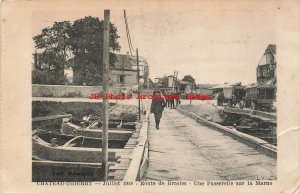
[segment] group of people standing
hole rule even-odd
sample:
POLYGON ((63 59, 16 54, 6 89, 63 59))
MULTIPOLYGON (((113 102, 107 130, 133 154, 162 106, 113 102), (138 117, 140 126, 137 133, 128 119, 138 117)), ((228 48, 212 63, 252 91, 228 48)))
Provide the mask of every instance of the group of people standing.
MULTIPOLYGON (((152 99, 151 107, 150 112, 154 114, 156 126, 157 129, 159 129, 160 120, 162 116, 162 113, 164 109, 166 106, 172 108, 170 109, 175 109, 180 103, 180 96, 178 92, 176 93, 164 93, 165 98, 163 97, 158 98, 160 99, 152 99), (176 106, 175 108, 175 104, 176 102, 176 106)), ((162 94, 161 91, 157 90, 156 89, 153 93, 153 95, 160 95, 162 94)), ((154 96, 153 98, 155 98, 154 96)))
POLYGON ((171 97, 166 97, 166 103, 167 107, 170 107, 172 109, 176 109, 180 103, 180 96, 178 92, 176 93, 170 93, 166 95, 171 97))

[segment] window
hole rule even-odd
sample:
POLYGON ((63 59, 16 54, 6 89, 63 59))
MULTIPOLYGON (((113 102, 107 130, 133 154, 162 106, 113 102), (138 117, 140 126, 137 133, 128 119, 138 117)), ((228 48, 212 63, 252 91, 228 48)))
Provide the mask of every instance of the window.
POLYGON ((275 99, 275 90, 273 89, 266 89, 266 99, 275 99))
POLYGON ((120 81, 120 83, 124 83, 125 76, 124 75, 120 75, 119 83, 120 81))

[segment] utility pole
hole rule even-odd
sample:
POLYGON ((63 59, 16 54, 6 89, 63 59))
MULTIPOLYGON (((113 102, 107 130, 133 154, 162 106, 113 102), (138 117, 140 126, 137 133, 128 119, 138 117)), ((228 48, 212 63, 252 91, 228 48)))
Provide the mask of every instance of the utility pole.
POLYGON ((176 75, 175 75, 174 88, 174 93, 176 90, 175 87, 176 89, 176 84, 178 73, 178 71, 175 71, 176 75))
POLYGON ((173 79, 172 86, 172 91, 175 92, 175 88, 176 84, 175 83, 177 79, 178 73, 178 71, 174 71, 173 79))
POLYGON ((103 87, 104 91, 103 104, 103 122, 102 143, 102 155, 103 153, 102 167, 104 175, 104 181, 108 181, 108 131, 109 111, 109 106, 108 99, 105 98, 105 94, 108 93, 109 89, 109 45, 110 25, 110 10, 104 10, 104 30, 103 35, 104 33, 103 40, 103 87))
MULTIPOLYGON (((137 75, 138 79, 137 77, 138 87, 138 95, 140 95, 140 76, 139 61, 138 48, 136 48, 137 60, 137 75)), ((139 96, 138 103, 139 118, 140 121, 141 119, 141 111, 140 102, 140 98, 139 96)))

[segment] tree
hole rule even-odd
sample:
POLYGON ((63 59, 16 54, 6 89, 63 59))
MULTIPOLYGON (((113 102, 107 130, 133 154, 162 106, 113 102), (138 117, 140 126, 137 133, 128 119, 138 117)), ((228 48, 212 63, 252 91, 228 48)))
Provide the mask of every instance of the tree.
MULTIPOLYGON (((71 48, 73 52, 74 56, 72 62, 72 66, 74 71, 78 76, 77 83, 81 84, 85 83, 89 85, 99 85, 102 81, 103 59, 103 21, 101 21, 97 18, 93 17, 85 17, 85 18, 74 21, 70 35, 71 41, 71 48)), ((120 51, 120 46, 117 40, 119 38, 116 27, 112 23, 110 26, 110 63, 112 67, 117 60, 117 58, 113 51, 120 51)))
POLYGON ((64 71, 65 67, 69 65, 69 54, 71 53, 70 46, 70 38, 69 34, 71 29, 71 23, 68 21, 64 21, 62 22, 54 22, 53 27, 43 28, 42 33, 32 37, 35 43, 35 47, 42 50, 42 53, 39 54, 39 62, 45 64, 49 67, 45 69, 48 73, 57 77, 55 84, 64 84, 64 71))
MULTIPOLYGON (((36 49, 39 49, 39 53, 33 54, 36 69, 42 71, 37 73, 37 80, 40 80, 43 75, 49 75, 49 77, 56 77, 56 79, 50 79, 52 84, 63 84, 65 79, 64 74, 64 69, 68 67, 73 67, 75 78, 76 74, 79 78, 74 80, 74 83, 81 84, 85 83, 88 85, 98 85, 102 83, 103 56, 102 58, 103 50, 102 51, 103 42, 103 21, 101 21, 97 18, 93 17, 85 17, 85 18, 77 20, 72 24, 70 21, 56 22, 50 27, 44 28, 41 33, 33 37, 36 49)), ((116 51, 120 51, 120 46, 117 40, 119 37, 117 33, 117 29, 112 23, 110 26, 110 63, 112 67, 117 60, 117 56, 112 52, 116 51)))
POLYGON ((190 82, 188 83, 193 83, 194 84, 195 83, 195 79, 190 75, 185 75, 183 79, 181 80, 183 81, 190 82))

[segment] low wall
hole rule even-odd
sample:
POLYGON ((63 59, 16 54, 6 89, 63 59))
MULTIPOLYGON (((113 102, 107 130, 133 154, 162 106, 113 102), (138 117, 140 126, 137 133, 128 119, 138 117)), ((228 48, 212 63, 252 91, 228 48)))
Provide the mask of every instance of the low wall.
POLYGON ((32 87, 32 97, 59 97, 66 98, 64 97, 81 98, 85 98, 89 97, 92 93, 100 93, 104 90, 102 86, 84 86, 64 85, 45 85, 33 84, 32 87))
MULTIPOLYGON (((85 98, 89 97, 92 93, 98 93, 102 94, 103 90, 103 86, 88 86, 68 85, 50 85, 32 84, 32 97, 47 97, 68 98, 85 98)), ((114 94, 119 94, 120 92, 120 88, 123 86, 117 85, 113 85, 113 88, 111 85, 110 90, 110 92, 114 94)), ((149 94, 153 92, 152 90, 145 90, 141 91, 144 94, 149 94)), ((135 86, 131 85, 125 85, 122 87, 125 87, 133 90, 135 86)))

